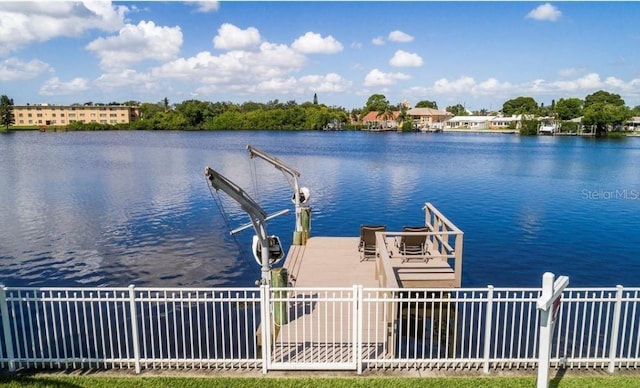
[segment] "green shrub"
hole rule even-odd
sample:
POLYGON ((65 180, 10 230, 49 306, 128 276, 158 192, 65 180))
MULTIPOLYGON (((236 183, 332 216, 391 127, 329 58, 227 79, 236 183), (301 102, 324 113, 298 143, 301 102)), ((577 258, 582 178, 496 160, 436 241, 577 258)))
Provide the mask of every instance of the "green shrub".
POLYGON ((538 133, 538 128, 539 124, 537 120, 522 120, 521 125, 520 131, 520 135, 530 136, 539 134, 538 133))

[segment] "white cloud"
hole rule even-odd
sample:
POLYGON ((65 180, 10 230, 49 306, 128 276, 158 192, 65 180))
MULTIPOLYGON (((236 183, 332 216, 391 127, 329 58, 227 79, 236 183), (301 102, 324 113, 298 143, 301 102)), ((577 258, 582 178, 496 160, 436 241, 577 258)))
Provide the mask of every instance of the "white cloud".
POLYGON ((352 43, 351 43, 350 47, 353 49, 360 49, 364 46, 361 45, 363 44, 359 42, 354 42, 352 43))
POLYGON ((379 36, 372 39, 372 43, 375 45, 379 45, 378 46, 386 44, 385 43, 385 41, 383 37, 379 36))
POLYGON ((561 17, 562 13, 554 6, 549 3, 544 4, 539 6, 528 13, 526 17, 536 20, 543 21, 557 21, 561 17))
POLYGON ((324 93, 343 92, 349 89, 352 84, 350 81, 346 80, 336 73, 329 73, 325 75, 311 75, 300 77, 299 84, 307 90, 324 93))
POLYGON ((122 69, 124 70, 104 74, 97 78, 94 82, 96 86, 104 90, 113 90, 123 88, 146 91, 154 91, 159 89, 157 80, 148 73, 141 73, 131 69, 122 69))
POLYGON ((513 89, 513 85, 508 82, 501 82, 494 78, 490 78, 478 84, 473 88, 472 92, 476 94, 491 95, 495 94, 500 95, 511 92, 513 89))
POLYGON ((204 1, 185 1, 188 3, 194 4, 197 8, 197 12, 208 13, 213 11, 217 11, 219 9, 220 5, 219 1, 213 0, 206 0, 204 1))
POLYGON ((324 38, 319 33, 308 32, 296 39, 292 44, 292 48, 299 52, 307 54, 314 54, 318 53, 325 54, 330 54, 337 53, 343 50, 342 44, 330 35, 324 38))
POLYGON ((598 89, 604 87, 604 83, 601 80, 599 75, 595 73, 591 73, 573 80, 566 80, 551 82, 544 82, 543 80, 533 81, 529 83, 528 90, 543 90, 548 93, 553 92, 572 92, 590 90, 598 89))
POLYGON ((115 31, 124 25, 124 18, 129 9, 124 6, 113 6, 111 1, 99 0, 87 0, 83 1, 36 1, 0 2, 0 54, 5 54, 18 49, 33 42, 43 42, 60 36, 73 37, 79 36, 89 30, 115 31))
POLYGON ((300 94, 297 85, 295 78, 291 77, 283 79, 274 78, 262 81, 258 84, 254 86, 249 87, 248 92, 253 93, 268 94, 277 93, 296 94, 300 94))
POLYGON ((388 40, 394 42, 404 42, 402 43, 410 42, 414 40, 414 37, 403 32, 398 30, 397 30, 390 32, 388 36, 388 40))
POLYGON ((76 93, 85 91, 89 89, 89 81, 84 78, 75 78, 70 81, 66 82, 60 81, 58 77, 53 77, 45 82, 39 91, 40 95, 47 96, 55 96, 68 95, 76 93))
POLYGON ((390 60, 390 65, 397 67, 419 67, 423 65, 423 59, 418 55, 414 53, 410 53, 402 50, 398 50, 390 60))
POLYGON ((243 30, 232 24, 224 23, 218 30, 218 35, 214 37, 213 42, 215 48, 223 50, 247 50, 256 49, 262 40, 259 32, 256 28, 252 27, 243 30))
POLYGON ((26 62, 16 58, 10 58, 0 62, 0 81, 17 81, 33 79, 43 73, 52 71, 52 68, 48 64, 36 59, 26 62))
POLYGON ((403 73, 384 73, 377 69, 372 69, 366 76, 364 81, 364 85, 368 87, 371 86, 382 86, 391 85, 395 84, 398 80, 407 80, 411 77, 403 73))
POLYGON ((164 61, 173 59, 179 52, 183 42, 183 37, 180 27, 165 27, 157 26, 151 21, 142 21, 135 25, 128 24, 119 31, 118 35, 105 38, 99 38, 86 45, 87 49, 96 53, 100 59, 102 67, 108 69, 122 68, 141 61, 149 59, 164 61))
POLYGON ((598 73, 591 73, 584 76, 571 80, 548 81, 543 79, 536 79, 518 84, 501 81, 493 77, 479 83, 471 77, 463 76, 454 80, 443 78, 438 80, 430 87, 412 87, 403 91, 408 97, 435 96, 462 98, 467 97, 492 96, 507 99, 514 98, 521 95, 529 95, 535 98, 548 97, 558 98, 588 95, 598 90, 605 90, 623 95, 623 98, 640 98, 640 79, 636 78, 629 81, 625 81, 616 77, 610 76, 603 80, 598 73))
POLYGON ((250 90, 263 91, 275 83, 286 84, 292 72, 297 72, 306 65, 306 57, 285 45, 263 42, 256 51, 250 51, 236 50, 227 52, 218 56, 214 56, 209 52, 200 52, 196 56, 188 58, 180 58, 152 69, 151 74, 157 78, 190 80, 199 83, 198 93, 203 93, 229 91, 239 91, 246 92, 250 90))
POLYGON ((469 93, 476 84, 475 80, 472 77, 464 76, 456 80, 450 81, 445 78, 440 79, 436 81, 433 86, 433 91, 437 93, 444 94, 450 94, 469 93))

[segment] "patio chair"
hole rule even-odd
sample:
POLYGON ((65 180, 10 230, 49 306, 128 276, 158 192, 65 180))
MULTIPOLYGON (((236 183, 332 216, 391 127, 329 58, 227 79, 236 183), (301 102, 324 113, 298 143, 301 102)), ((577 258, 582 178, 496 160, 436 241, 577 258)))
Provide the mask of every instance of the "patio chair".
POLYGON ((370 258, 376 258, 376 239, 375 232, 386 232, 386 226, 376 225, 361 225, 360 238, 358 249, 360 252, 360 261, 366 260, 370 258))
POLYGON ((407 235, 403 235, 396 239, 396 244, 399 253, 402 257, 402 262, 408 261, 413 258, 410 256, 419 256, 415 258, 426 260, 426 255, 428 254, 427 247, 427 233, 429 230, 426 226, 410 227, 404 226, 401 232, 411 232, 415 233, 419 232, 424 234, 407 235))

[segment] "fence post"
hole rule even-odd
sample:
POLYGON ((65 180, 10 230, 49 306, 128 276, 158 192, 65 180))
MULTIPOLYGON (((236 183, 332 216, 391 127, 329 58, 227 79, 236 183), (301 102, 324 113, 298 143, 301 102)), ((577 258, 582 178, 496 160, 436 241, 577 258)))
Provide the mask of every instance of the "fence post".
POLYGON ((492 319, 493 301, 493 297, 494 287, 491 285, 488 286, 487 301, 487 305, 485 319, 485 325, 484 348, 484 361, 483 372, 488 375, 489 372, 489 366, 491 343, 492 319))
POLYGON ((2 321, 4 337, 5 342, 8 361, 9 371, 14 372, 16 368, 15 367, 14 352, 12 339, 11 334, 8 307, 6 296, 6 288, 4 285, 0 285, 0 313, 2 316, 2 321))
POLYGON ((357 367, 357 374, 362 374, 363 365, 362 364, 363 360, 362 359, 363 329, 363 285, 353 285, 354 299, 354 305, 356 316, 356 326, 354 332, 356 342, 355 355, 355 360, 357 367))
POLYGON ((138 375, 141 371, 140 360, 140 352, 138 327, 137 312, 135 301, 135 287, 133 284, 129 286, 129 301, 131 318, 132 328, 132 340, 133 344, 134 356, 135 371, 138 375))
POLYGON ((262 352, 262 373, 266 374, 268 371, 271 349, 271 332, 270 328, 271 324, 270 313, 270 288, 268 284, 264 284, 260 286, 261 300, 261 320, 262 352))
POLYGON ((613 374, 615 370, 615 363, 616 357, 620 323, 622 306, 623 286, 621 285, 617 285, 616 299, 615 303, 612 323, 611 340, 609 349, 610 349, 608 372, 613 374))
POLYGON ((562 297, 562 293, 569 283, 569 278, 566 276, 560 276, 556 279, 555 275, 550 272, 543 273, 542 290, 536 304, 540 314, 539 349, 539 355, 537 381, 537 388, 547 388, 549 385, 549 375, 551 348, 555 322, 560 308, 562 297))

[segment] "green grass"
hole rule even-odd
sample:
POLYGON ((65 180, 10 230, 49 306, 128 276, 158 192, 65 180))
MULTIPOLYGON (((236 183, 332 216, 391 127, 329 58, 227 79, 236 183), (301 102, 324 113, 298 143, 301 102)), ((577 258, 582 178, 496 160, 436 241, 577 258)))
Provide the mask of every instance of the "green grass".
MULTIPOLYGON (((508 388, 535 387, 536 383, 535 377, 440 377, 412 378, 384 377, 284 378, 262 377, 258 378, 230 377, 121 377, 37 375, 33 376, 15 376, 5 375, 0 377, 0 385, 7 388, 20 387, 53 387, 66 388, 85 387, 108 388, 131 387, 149 388, 162 387, 183 387, 188 388, 211 387, 247 388, 258 387, 262 388, 299 387, 329 387, 333 388, 352 387, 381 387, 397 388, 428 387, 482 388, 503 387, 508 388)), ((640 377, 622 376, 572 377, 551 380, 550 387, 563 388, 640 387, 640 377)))

